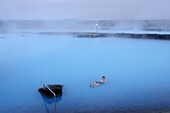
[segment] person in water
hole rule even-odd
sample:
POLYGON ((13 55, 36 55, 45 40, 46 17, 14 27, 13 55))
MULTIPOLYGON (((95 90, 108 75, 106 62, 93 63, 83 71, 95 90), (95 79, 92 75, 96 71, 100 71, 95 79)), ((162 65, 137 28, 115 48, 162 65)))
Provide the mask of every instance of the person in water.
POLYGON ((99 81, 93 82, 95 83, 90 84, 90 87, 94 87, 104 83, 107 81, 105 76, 103 75, 101 80, 99 81))

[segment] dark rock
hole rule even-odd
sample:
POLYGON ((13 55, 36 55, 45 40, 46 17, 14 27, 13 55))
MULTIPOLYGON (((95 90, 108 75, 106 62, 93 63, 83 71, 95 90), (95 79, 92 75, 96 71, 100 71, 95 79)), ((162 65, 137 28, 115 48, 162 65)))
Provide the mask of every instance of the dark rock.
POLYGON ((108 37, 108 34, 106 33, 85 33, 81 34, 78 34, 77 37, 80 38, 101 38, 108 37))
MULTIPOLYGON (((51 85, 47 85, 56 95, 57 96, 61 96, 62 94, 62 89, 63 85, 57 84, 53 84, 51 85)), ((42 87, 44 88, 39 88, 38 90, 41 94, 46 96, 49 97, 54 97, 54 96, 50 90, 46 87, 42 87)))
POLYGON ((124 37, 131 38, 144 39, 151 39, 164 40, 170 40, 170 34, 140 34, 126 33, 115 33, 117 34, 113 34, 117 37, 124 37))

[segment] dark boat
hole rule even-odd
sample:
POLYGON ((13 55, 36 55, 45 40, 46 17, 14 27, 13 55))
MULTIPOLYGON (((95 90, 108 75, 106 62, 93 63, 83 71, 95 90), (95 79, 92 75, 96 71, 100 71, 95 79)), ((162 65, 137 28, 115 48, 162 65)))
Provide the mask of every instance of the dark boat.
MULTIPOLYGON (((52 85, 47 85, 56 95, 57 96, 62 96, 62 89, 63 85, 57 84, 50 84, 52 85)), ((43 88, 39 88, 38 90, 41 94, 46 96, 49 97, 54 97, 53 93, 46 87, 44 86, 43 88)))

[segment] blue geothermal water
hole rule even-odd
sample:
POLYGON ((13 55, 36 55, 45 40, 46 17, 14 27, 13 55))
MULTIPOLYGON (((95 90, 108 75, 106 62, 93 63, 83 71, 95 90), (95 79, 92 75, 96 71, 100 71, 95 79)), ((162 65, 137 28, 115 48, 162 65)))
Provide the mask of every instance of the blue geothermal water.
POLYGON ((64 85, 62 97, 57 97, 57 111, 58 113, 93 112, 111 112, 131 110, 170 109, 170 64, 170 41, 147 40, 116 38, 77 38, 67 35, 47 35, 27 34, 23 35, 17 34, 1 34, 0 45, 0 113, 52 113, 54 110, 54 106, 53 99, 46 99, 39 94, 38 89, 43 85, 39 82, 42 80, 47 84, 59 83, 64 85), (104 84, 95 88, 90 88, 89 84, 97 80, 100 80, 103 73, 107 79, 107 83, 104 84))

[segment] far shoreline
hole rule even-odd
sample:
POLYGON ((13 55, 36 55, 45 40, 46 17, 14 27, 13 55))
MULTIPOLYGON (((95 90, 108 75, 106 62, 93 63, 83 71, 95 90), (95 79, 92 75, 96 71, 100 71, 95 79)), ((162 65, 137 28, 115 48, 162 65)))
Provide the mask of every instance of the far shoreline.
MULTIPOLYGON (((10 31, 8 31, 0 32, 1 35, 1 33, 4 34, 12 33, 23 34, 20 36, 26 36, 24 35, 29 34, 46 35, 70 35, 76 38, 123 38, 140 39, 144 39, 161 40, 170 40, 170 32, 147 32, 143 31, 139 32, 133 32, 135 31, 131 32, 98 32, 82 31, 59 31, 51 30, 53 31, 49 30, 50 31, 43 30, 45 31, 41 30, 37 30, 39 31, 33 30, 20 30, 14 31, 16 30, 12 31, 14 30, 10 31)), ((0 39, 4 39, 4 37, 0 37, 0 39)))
POLYGON ((51 31, 45 32, 45 31, 43 32, 37 32, 37 34, 44 35, 71 35, 78 38, 113 38, 111 37, 116 38, 114 37, 121 38, 126 38, 141 39, 148 39, 163 40, 170 40, 170 32, 169 34, 167 33, 129 33, 131 32, 127 33, 129 32, 122 33, 124 32, 120 33, 107 33, 97 32, 99 33, 93 32, 54 32, 56 31, 49 32, 51 31))

